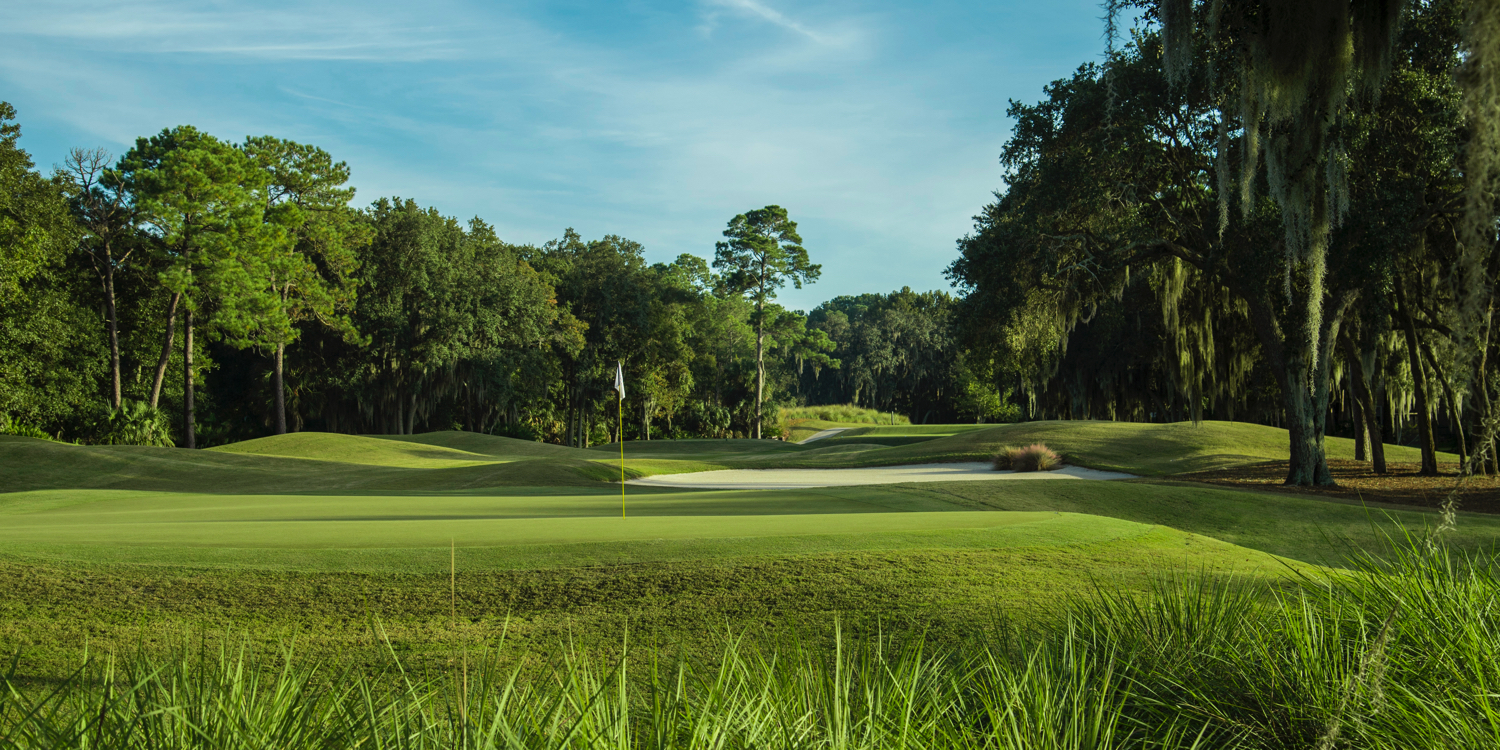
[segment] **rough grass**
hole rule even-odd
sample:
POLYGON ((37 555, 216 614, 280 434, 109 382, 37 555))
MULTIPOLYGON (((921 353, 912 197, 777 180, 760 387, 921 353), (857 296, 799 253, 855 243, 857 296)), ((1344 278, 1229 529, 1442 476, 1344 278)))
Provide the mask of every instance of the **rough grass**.
POLYGON ((1004 448, 993 457, 993 466, 995 470, 1021 472, 1050 471, 1061 467, 1062 459, 1057 453, 1040 443, 1036 443, 1029 446, 1004 448))
POLYGON ((910 425, 910 420, 907 416, 851 405, 829 405, 781 408, 780 417, 783 422, 793 422, 805 420, 844 424, 910 425))
POLYGON ((447 663, 430 664, 371 632, 366 638, 388 647, 375 664, 363 665, 346 653, 320 674, 304 652, 247 658, 245 651, 191 644, 169 654, 137 650, 133 658, 91 662, 60 684, 0 691, 0 747, 220 748, 239 747, 579 748, 583 747, 698 748, 834 747, 849 750, 992 748, 999 750, 1081 750, 1085 748, 1284 750, 1338 748, 1491 750, 1500 736, 1500 620, 1494 605, 1500 586, 1489 564, 1431 552, 1419 543, 1395 554, 1397 564, 1368 563, 1358 575, 1307 578, 1269 602, 1258 586, 1204 572, 1155 579, 1146 596, 1105 588, 1083 596, 1064 590, 1060 616, 1021 627, 978 629, 956 642, 931 629, 925 637, 854 631, 832 616, 796 635, 776 630, 781 613, 768 613, 767 628, 732 628, 695 648, 680 640, 666 644, 621 637, 605 650, 555 638, 542 647, 472 630, 469 620, 436 629, 450 634, 447 663))

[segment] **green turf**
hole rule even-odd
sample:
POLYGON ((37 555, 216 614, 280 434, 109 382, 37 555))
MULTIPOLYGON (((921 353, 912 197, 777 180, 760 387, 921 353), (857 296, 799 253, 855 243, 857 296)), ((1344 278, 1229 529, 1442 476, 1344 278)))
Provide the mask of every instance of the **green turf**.
MULTIPOLYGON (((987 460, 1004 447, 1042 442, 1061 453, 1070 464, 1147 476, 1162 476, 1281 459, 1287 456, 1287 432, 1278 428, 1244 423, 1218 422, 1158 424, 1088 421, 1047 421, 985 427, 903 445, 887 446, 861 441, 861 435, 840 436, 809 444, 804 452, 771 459, 758 457, 742 460, 745 466, 824 467, 849 467, 945 461, 987 460)), ((1325 440, 1329 457, 1353 458, 1353 440, 1334 437, 1325 440)), ((1387 457, 1394 461, 1419 460, 1418 449, 1387 445, 1387 457)), ((912 428, 880 428, 888 431, 869 436, 866 440, 902 437, 907 429, 933 429, 935 425, 912 428)), ((1455 457, 1441 453, 1440 460, 1453 461, 1455 457)))
MULTIPOLYGON (((583 450, 460 432, 378 437, 303 433, 260 439, 204 451, 124 446, 79 446, 0 435, 0 465, 6 466, 5 491, 58 488, 103 488, 237 493, 366 492, 544 485, 585 485, 618 479, 618 444, 583 450)), ((625 449, 628 476, 735 468, 857 467, 945 461, 986 460, 1002 447, 1040 441, 1063 453, 1069 463, 1153 477, 1284 458, 1285 431, 1259 425, 1213 422, 1163 425, 1103 422, 1038 422, 988 427, 967 425, 875 427, 865 440, 921 440, 905 445, 884 445, 860 441, 860 435, 799 445, 779 441, 711 440, 627 442, 625 449)), ((1352 457, 1352 440, 1328 438, 1330 457, 1352 457)), ((1417 460, 1416 449, 1388 445, 1390 460, 1417 460)))
MULTIPOLYGON (((383 647, 372 635, 377 620, 397 650, 430 655, 507 629, 526 643, 561 637, 608 641, 624 632, 703 632, 724 627, 823 627, 834 613, 876 618, 880 626, 931 628, 954 636, 972 632, 996 612, 1035 613, 1097 585, 1138 592, 1165 569, 1203 567, 1273 581, 1303 562, 1337 563, 1342 540, 1373 549, 1384 532, 1433 524, 1431 513, 1373 511, 1318 499, 1164 482, 963 482, 771 491, 700 491, 627 487, 627 519, 619 518, 617 445, 580 450, 457 432, 410 436, 286 435, 206 451, 74 445, 0 436, 0 610, 0 645, 26 649, 35 674, 58 674, 79 658, 85 645, 160 644, 192 633, 240 631, 265 643, 296 633, 314 652, 383 647), (448 621, 449 554, 457 562, 459 630, 448 621)), ((1285 432, 1247 424, 1143 425, 1073 422, 994 426, 859 426, 847 436, 802 446, 776 441, 712 440, 626 443, 629 475, 739 467, 858 466, 985 458, 999 447, 1043 440, 1078 464, 1151 476, 1283 456, 1285 432)), ((1491 552, 1500 528, 1492 517, 1463 515, 1449 538, 1461 549, 1491 552)), ((1350 444, 1334 439, 1329 452, 1346 456, 1350 444)))

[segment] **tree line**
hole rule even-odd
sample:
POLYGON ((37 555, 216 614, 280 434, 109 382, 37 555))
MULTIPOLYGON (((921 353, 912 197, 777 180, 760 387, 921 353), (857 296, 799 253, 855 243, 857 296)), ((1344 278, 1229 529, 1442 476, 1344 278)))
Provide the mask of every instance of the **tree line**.
POLYGON ((1043 101, 1009 105, 1017 127, 1002 156, 1009 186, 981 214, 948 273, 963 289, 970 343, 1008 370, 1032 414, 1057 417, 1150 420, 1245 419, 1284 426, 1291 433, 1289 484, 1332 484, 1324 449, 1326 434, 1355 436, 1359 456, 1385 472, 1384 441, 1421 445, 1423 474, 1436 474, 1439 433, 1469 468, 1495 469, 1496 337, 1492 336, 1497 262, 1495 200, 1500 154, 1500 14, 1494 3, 1461 0, 1276 3, 1160 2, 1110 4, 1107 58, 1047 87, 1043 101), (1129 4, 1145 19, 1123 47, 1115 47, 1115 18, 1129 4))
POLYGON ((510 244, 478 217, 464 223, 411 199, 383 198, 356 208, 347 165, 318 147, 263 135, 232 144, 185 125, 140 140, 118 160, 101 149, 74 149, 50 176, 40 173, 20 146, 14 110, 0 104, 0 168, 4 189, 0 211, 0 429, 88 442, 202 446, 298 430, 399 434, 454 428, 583 446, 615 439, 621 421, 625 438, 775 436, 782 431, 777 407, 819 399, 922 411, 931 420, 959 418, 944 354, 956 345, 948 333, 953 299, 944 293, 865 295, 858 311, 837 300, 806 315, 776 303, 778 289, 815 282, 820 274, 786 209, 769 205, 731 218, 709 259, 686 254, 669 263, 648 264, 641 244, 614 234, 590 241, 571 230, 542 246, 510 244), (611 387, 616 363, 623 363, 630 395, 618 414, 611 387))

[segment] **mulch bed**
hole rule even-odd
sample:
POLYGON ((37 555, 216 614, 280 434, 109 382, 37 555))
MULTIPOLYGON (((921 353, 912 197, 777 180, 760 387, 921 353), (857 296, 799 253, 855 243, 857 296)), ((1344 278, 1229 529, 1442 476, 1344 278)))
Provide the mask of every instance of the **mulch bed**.
MULTIPOLYGON (((1181 474, 1173 478, 1226 486, 1328 496, 1354 501, 1391 503, 1434 508, 1440 507, 1458 478, 1455 464, 1440 465, 1440 476, 1419 476, 1420 463, 1389 462, 1387 475, 1375 475, 1370 463, 1345 460, 1329 460, 1329 468, 1338 485, 1334 487, 1290 487, 1283 485, 1288 469, 1288 461, 1271 461, 1228 469, 1181 474)), ((1474 476, 1468 478, 1460 492, 1460 511, 1500 514, 1500 476, 1474 476)))

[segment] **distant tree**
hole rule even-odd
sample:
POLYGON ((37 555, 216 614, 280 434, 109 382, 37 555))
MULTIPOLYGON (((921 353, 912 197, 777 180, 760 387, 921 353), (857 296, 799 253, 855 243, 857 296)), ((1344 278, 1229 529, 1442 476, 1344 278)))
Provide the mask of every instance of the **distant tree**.
POLYGON ((17 146, 21 127, 13 122, 17 114, 10 103, 0 102, 0 302, 20 295, 22 284, 56 261, 59 243, 68 241, 72 228, 66 216, 56 215, 59 208, 66 210, 66 205, 58 202, 59 190, 33 171, 30 156, 17 146))
POLYGON ((567 444, 584 447, 594 439, 596 420, 614 402, 610 396, 616 361, 623 362, 632 381, 650 369, 652 327, 653 306, 659 306, 652 272, 645 262, 643 245, 613 234, 588 242, 569 227, 562 238, 546 243, 534 262, 555 287, 557 305, 582 323, 584 346, 571 354, 562 353, 563 398, 565 416, 564 439, 567 444))
POLYGON ((322 149, 269 136, 249 137, 242 150, 265 175, 267 184, 261 194, 267 227, 278 231, 258 245, 259 252, 242 255, 242 283, 257 293, 267 295, 265 307, 274 314, 241 316, 220 323, 232 342, 239 346, 269 347, 273 353, 274 433, 283 435, 287 430, 284 366, 286 346, 298 338, 300 322, 316 322, 352 342, 361 338, 348 315, 355 305, 359 248, 368 243, 372 231, 349 204, 356 190, 346 184, 350 173, 345 162, 336 162, 322 149))
POLYGON ((93 327, 98 312, 89 308, 72 281, 75 277, 63 263, 80 238, 80 230, 70 214, 63 186, 36 173, 29 155, 19 147, 20 126, 14 122, 16 112, 8 103, 0 102, 0 422, 20 423, 52 434, 86 420, 99 407, 97 388, 104 358, 93 327))
POLYGON ((753 438, 761 438, 765 381, 765 347, 768 303, 775 299, 777 291, 789 281, 799 290, 803 283, 813 283, 820 276, 821 266, 810 262, 795 223, 785 209, 774 204, 733 217, 723 234, 727 239, 717 243, 713 266, 720 271, 729 291, 743 295, 755 304, 751 322, 756 334, 756 375, 753 438))
POLYGON ((117 272, 127 264, 140 246, 136 233, 136 209, 119 171, 110 168, 111 155, 103 148, 86 149, 74 148, 69 151, 60 175, 67 186, 74 217, 84 231, 80 238, 80 248, 88 257, 102 287, 109 336, 111 385, 110 390, 111 405, 118 410, 122 401, 120 332, 116 282, 117 272))
POLYGON ((209 305, 247 315, 270 314, 265 299, 257 295, 224 296, 232 292, 245 292, 254 285, 233 282, 236 263, 243 268, 245 257, 259 252, 261 243, 268 241, 263 224, 265 173, 237 149, 191 126, 180 126, 137 141, 136 146, 122 158, 119 169, 125 186, 131 191, 141 219, 169 264, 160 279, 170 293, 162 348, 152 386, 149 406, 156 407, 172 348, 179 305, 184 309, 184 341, 183 446, 194 449, 194 345, 195 313, 209 305))
POLYGON ((367 431, 406 434, 434 427, 446 429, 463 420, 473 427, 483 420, 472 411, 465 417, 462 409, 474 396, 483 396, 508 366, 507 355, 547 345, 557 318, 551 286, 524 259, 519 249, 501 242, 489 226, 476 218, 465 225, 432 209, 422 209, 412 200, 381 198, 369 212, 374 234, 357 271, 363 292, 358 296, 354 324, 370 341, 368 346, 344 354, 340 384, 349 394, 355 416, 347 422, 367 431))

